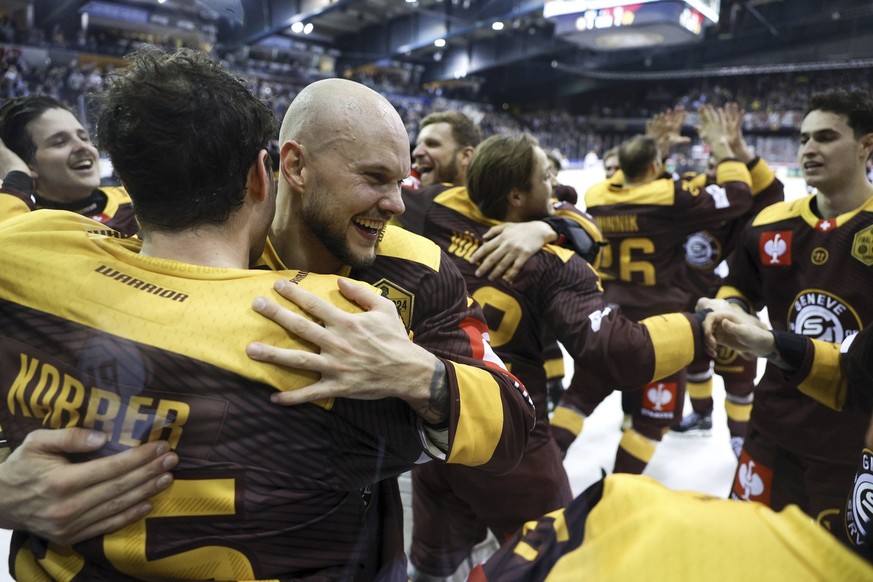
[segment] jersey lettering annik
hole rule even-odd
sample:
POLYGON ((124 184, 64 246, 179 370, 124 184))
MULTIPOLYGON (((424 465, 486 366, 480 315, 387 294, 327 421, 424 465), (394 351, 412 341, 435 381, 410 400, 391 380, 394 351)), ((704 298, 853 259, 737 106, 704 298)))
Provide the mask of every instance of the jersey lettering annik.
POLYGON ((717 166, 716 183, 700 189, 692 183, 681 179, 662 178, 641 186, 626 189, 623 185, 623 175, 620 171, 611 179, 592 186, 586 194, 587 211, 592 215, 609 244, 604 249, 599 271, 604 281, 606 297, 609 302, 620 305, 633 316, 640 318, 656 314, 683 310, 689 305, 690 293, 683 284, 685 267, 685 240, 691 233, 723 225, 727 221, 735 220, 749 211, 752 205, 750 191, 751 177, 744 163, 726 160, 717 166))

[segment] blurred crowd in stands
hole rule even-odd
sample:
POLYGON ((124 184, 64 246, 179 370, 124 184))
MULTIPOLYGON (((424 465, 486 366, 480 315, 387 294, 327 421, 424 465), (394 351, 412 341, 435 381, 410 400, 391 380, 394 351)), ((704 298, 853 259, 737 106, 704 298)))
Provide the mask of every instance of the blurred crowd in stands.
MULTIPOLYGON (((586 93, 568 109, 556 107, 528 109, 522 104, 495 105, 471 99, 459 99, 437 88, 424 89, 417 83, 404 84, 396 78, 360 73, 351 77, 373 87, 391 100, 406 123, 411 143, 417 134, 419 121, 430 112, 449 109, 462 111, 479 123, 485 136, 507 132, 530 131, 547 150, 557 150, 572 166, 603 152, 644 129, 644 119, 669 107, 684 107, 688 112, 686 133, 695 136, 696 110, 706 102, 717 105, 736 100, 745 110, 744 131, 751 146, 771 163, 792 165, 796 156, 796 133, 806 100, 812 93, 835 87, 867 89, 871 80, 871 69, 840 70, 662 81, 625 82, 586 93)), ((179 41, 161 43, 146 35, 79 34, 70 41, 57 28, 50 35, 37 29, 19 30, 6 19, 0 17, 0 101, 27 94, 47 94, 69 104, 88 127, 90 120, 87 94, 100 90, 106 73, 122 61, 120 57, 145 42, 176 45, 179 41), (22 57, 27 46, 45 49, 47 55, 64 54, 64 62, 51 56, 36 64, 22 57)), ((269 61, 230 54, 217 56, 250 82, 255 92, 281 116, 302 87, 326 75, 290 57, 269 61)), ((671 161, 673 170, 702 170, 708 155, 697 144, 675 154, 671 161)))

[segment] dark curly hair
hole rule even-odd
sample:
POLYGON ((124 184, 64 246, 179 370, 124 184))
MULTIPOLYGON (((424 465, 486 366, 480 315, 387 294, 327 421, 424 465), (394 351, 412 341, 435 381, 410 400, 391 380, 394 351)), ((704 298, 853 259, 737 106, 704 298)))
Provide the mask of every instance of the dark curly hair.
POLYGON ((853 130, 854 135, 857 139, 868 133, 873 133, 873 99, 868 92, 857 90, 850 91, 842 90, 833 90, 812 95, 806 103, 806 112, 804 117, 814 110, 823 111, 845 116, 848 124, 853 130))
POLYGON ((7 147, 27 164, 32 164, 37 149, 31 135, 26 129, 27 125, 48 110, 55 109, 69 110, 66 106, 52 97, 40 95, 33 95, 13 99, 5 103, 0 109, 0 138, 7 147))
POLYGON ((224 222, 243 203, 248 170, 260 151, 267 148, 277 129, 277 120, 272 111, 252 94, 245 81, 232 75, 206 54, 188 48, 169 52, 146 46, 126 56, 127 65, 109 78, 108 90, 97 98, 102 107, 97 124, 98 145, 111 159, 116 171, 131 197, 140 227, 173 231, 204 224, 224 222))

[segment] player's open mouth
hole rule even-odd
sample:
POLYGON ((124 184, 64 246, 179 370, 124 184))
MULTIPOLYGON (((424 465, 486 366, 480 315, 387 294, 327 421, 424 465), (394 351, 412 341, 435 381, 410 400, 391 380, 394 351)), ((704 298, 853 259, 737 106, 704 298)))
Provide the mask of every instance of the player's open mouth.
POLYGON ((371 236, 377 236, 385 224, 383 221, 361 218, 356 218, 352 221, 358 229, 371 236))

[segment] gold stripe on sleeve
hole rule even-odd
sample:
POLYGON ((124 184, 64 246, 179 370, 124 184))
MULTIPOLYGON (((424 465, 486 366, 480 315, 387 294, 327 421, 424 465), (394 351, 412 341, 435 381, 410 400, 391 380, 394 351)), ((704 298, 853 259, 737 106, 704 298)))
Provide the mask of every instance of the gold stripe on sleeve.
POLYGON ((737 161, 727 161, 719 164, 716 169, 716 179, 717 183, 722 184, 729 182, 743 182, 747 184, 751 187, 752 179, 749 171, 744 163, 737 161))
POLYGON ((482 465, 490 460, 496 449, 503 431, 503 405, 499 386, 488 371, 470 366, 447 362, 452 365, 456 375, 458 384, 468 388, 459 390, 460 402, 460 414, 450 455, 447 462, 474 466, 482 465))
POLYGON ((647 318, 640 322, 648 329, 654 348, 655 360, 654 373, 650 382, 671 375, 692 361, 694 354, 694 336, 691 324, 684 314, 674 313, 673 314, 659 315, 647 318))
POLYGON ((547 378, 550 379, 564 376, 565 370, 563 357, 559 358, 555 358, 544 361, 544 368, 547 378))
POLYGON ((840 345, 818 340, 812 340, 814 352, 814 358, 809 375, 799 384, 798 389, 803 393, 824 405, 835 410, 842 410, 845 404, 847 396, 847 383, 841 379, 840 368, 840 345))
POLYGON ((775 173, 764 160, 759 158, 759 161, 750 170, 752 182, 752 194, 755 196, 770 186, 776 178, 775 173))

